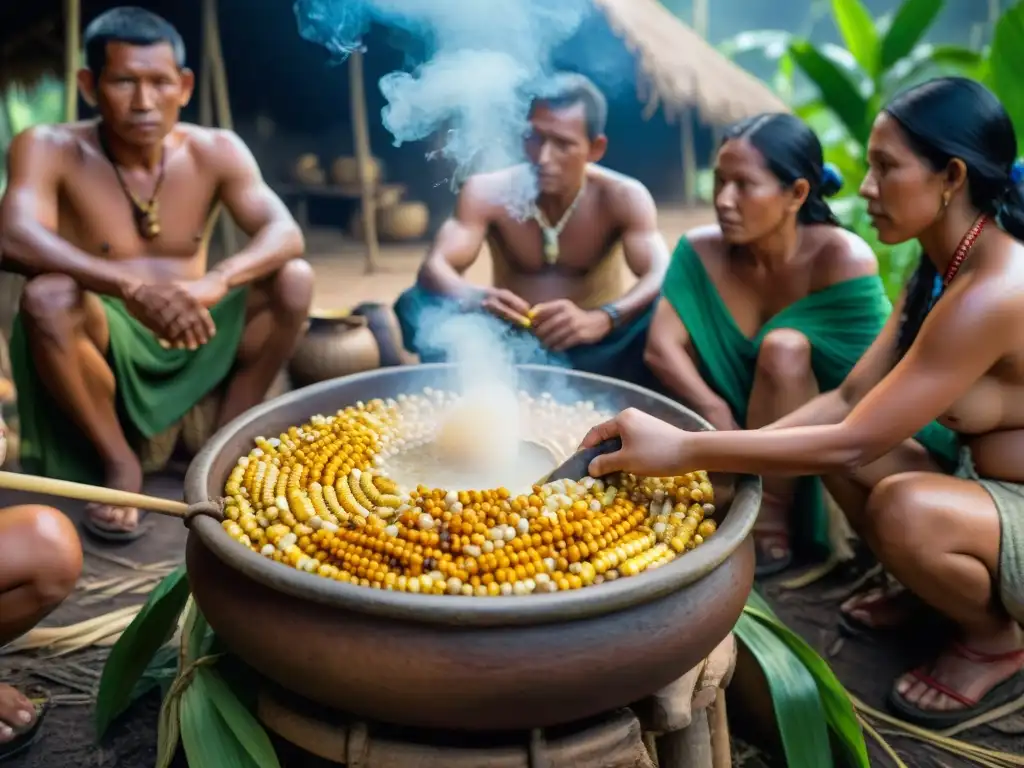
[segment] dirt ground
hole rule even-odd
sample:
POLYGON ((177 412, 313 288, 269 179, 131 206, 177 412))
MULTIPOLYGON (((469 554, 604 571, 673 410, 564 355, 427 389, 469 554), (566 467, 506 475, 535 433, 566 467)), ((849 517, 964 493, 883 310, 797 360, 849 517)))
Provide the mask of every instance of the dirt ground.
MULTIPOLYGON (((155 758, 158 700, 154 694, 141 700, 122 717, 103 744, 95 744, 89 697, 107 653, 104 649, 90 649, 54 659, 42 659, 23 654, 0 654, 0 680, 21 685, 43 685, 60 700, 47 718, 41 738, 30 751, 6 764, 14 768, 152 768, 155 758)), ((835 629, 836 611, 848 587, 850 574, 839 574, 800 590, 786 590, 776 583, 767 585, 767 595, 782 618, 822 653, 845 685, 869 705, 884 710, 884 698, 894 676, 926 658, 933 643, 909 633, 899 646, 881 646, 861 641, 839 641, 835 629)), ((85 568, 79 590, 44 623, 48 626, 67 625, 144 600, 144 595, 99 599, 97 591, 88 591, 85 586, 100 579, 127 575, 142 565, 182 559, 185 530, 180 523, 153 515, 145 521, 151 532, 136 543, 116 548, 102 547, 84 538, 85 568)), ((311 258, 318 273, 316 306, 330 309, 363 301, 390 301, 409 284, 423 254, 423 245, 387 249, 381 272, 365 276, 357 246, 339 246, 335 235, 312 233, 309 238, 311 258)), ((994 727, 983 727, 961 737, 997 749, 1024 754, 1024 717, 1017 715, 994 727)), ((953 767, 972 765, 904 738, 891 740, 908 766, 953 767)), ((709 219, 709 211, 667 211, 661 216, 667 240, 672 244, 686 228, 709 219)), ((148 479, 145 492, 170 498, 181 498, 181 475, 165 474, 148 479)), ((81 519, 81 505, 60 500, 43 500, 0 491, 0 507, 32 501, 53 503, 74 519, 81 519)), ((873 765, 886 766, 893 762, 872 745, 873 765)), ((475 280, 486 282, 489 270, 485 258, 474 271, 475 280)), ((751 768, 762 764, 757 756, 737 761, 751 768)), ((730 704, 730 713, 742 719, 738 708, 730 704)), ((744 729, 749 722, 737 722, 735 728, 744 729)))

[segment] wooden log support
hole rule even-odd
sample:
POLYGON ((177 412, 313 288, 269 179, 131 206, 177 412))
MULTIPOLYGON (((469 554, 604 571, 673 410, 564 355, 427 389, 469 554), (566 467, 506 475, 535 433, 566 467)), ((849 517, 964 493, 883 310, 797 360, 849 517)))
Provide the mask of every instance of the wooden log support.
POLYGON ((731 768, 731 753, 725 703, 725 691, 731 680, 735 667, 737 652, 735 638, 730 634, 702 663, 651 697, 639 707, 644 728, 656 735, 656 749, 659 768, 731 768))

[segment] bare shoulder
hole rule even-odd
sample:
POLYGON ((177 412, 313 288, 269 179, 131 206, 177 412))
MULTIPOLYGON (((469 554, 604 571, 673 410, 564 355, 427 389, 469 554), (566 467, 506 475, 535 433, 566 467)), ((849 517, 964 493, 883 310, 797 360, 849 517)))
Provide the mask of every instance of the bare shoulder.
POLYGON ((456 207, 456 216, 461 219, 467 218, 492 221, 508 216, 507 209, 507 202, 522 198, 522 191, 528 188, 530 184, 529 169, 525 166, 513 166, 513 167, 490 172, 474 174, 466 178, 459 189, 456 207))
POLYGON ((722 260, 728 251, 720 228, 716 223, 693 228, 687 231, 683 236, 705 265, 716 263, 722 260))
POLYGON ((188 123, 179 123, 174 130, 180 134, 182 144, 188 148, 200 163, 200 168, 213 168, 225 174, 242 170, 249 170, 256 167, 256 162, 250 150, 242 138, 232 130, 206 127, 188 123))
POLYGON ((15 136, 10 145, 9 151, 13 158, 25 155, 64 159, 70 155, 81 156, 88 146, 94 143, 95 127, 87 122, 66 124, 38 125, 27 128, 15 136))
POLYGON ((828 225, 808 225, 806 229, 814 244, 813 269, 820 287, 825 287, 859 277, 873 276, 879 273, 877 257, 867 242, 857 235, 840 227, 828 225))
POLYGON ((600 189, 603 197, 608 203, 611 212, 627 217, 640 213, 656 214, 656 204, 650 192, 642 182, 634 178, 599 165, 592 165, 588 167, 587 177, 588 183, 600 189))

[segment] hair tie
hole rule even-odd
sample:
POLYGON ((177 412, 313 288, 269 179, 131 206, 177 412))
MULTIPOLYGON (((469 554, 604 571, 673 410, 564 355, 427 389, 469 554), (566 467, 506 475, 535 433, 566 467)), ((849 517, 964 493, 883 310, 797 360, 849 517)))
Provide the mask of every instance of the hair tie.
POLYGON ((1016 159, 1011 167, 1010 174, 1010 181, 1015 186, 1020 186, 1024 180, 1024 159, 1016 159))
MULTIPOLYGON (((824 163, 820 183, 823 188, 832 188, 837 192, 844 186, 844 179, 837 167, 830 163, 824 163)), ((1024 172, 1024 167, 1021 171, 1024 172)))

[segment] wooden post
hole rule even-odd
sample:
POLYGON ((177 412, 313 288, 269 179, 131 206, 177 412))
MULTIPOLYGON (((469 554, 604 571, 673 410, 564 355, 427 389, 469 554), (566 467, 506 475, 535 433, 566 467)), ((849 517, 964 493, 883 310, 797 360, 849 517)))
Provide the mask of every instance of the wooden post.
POLYGON ((81 10, 79 0, 64 0, 65 38, 65 75, 64 79, 65 89, 64 112, 65 122, 75 122, 78 118, 78 101, 77 72, 81 64, 81 10))
POLYGON ((357 51, 349 57, 348 67, 351 111, 356 156, 359 168, 363 229, 366 252, 366 273, 376 272, 379 260, 379 246, 376 217, 376 185, 371 176, 371 164, 372 160, 363 73, 363 54, 357 51))
POLYGON ((695 147, 694 124, 696 110, 688 107, 682 110, 680 119, 682 124, 682 156, 684 191, 684 202, 688 207, 696 203, 697 188, 697 178, 698 172, 695 147))
MULTIPOLYGON (((217 9, 217 0, 203 0, 203 16, 202 20, 203 36, 203 82, 210 96, 201 95, 200 109, 212 106, 216 113, 216 123, 219 127, 233 131, 233 121, 230 108, 226 71, 223 59, 217 9), (204 105, 205 100, 209 101, 210 105, 204 105)), ((237 240, 234 221, 220 208, 220 226, 225 258, 229 257, 237 251, 237 240)))

